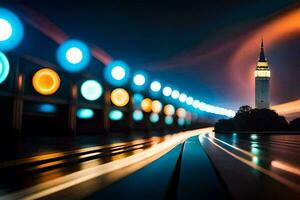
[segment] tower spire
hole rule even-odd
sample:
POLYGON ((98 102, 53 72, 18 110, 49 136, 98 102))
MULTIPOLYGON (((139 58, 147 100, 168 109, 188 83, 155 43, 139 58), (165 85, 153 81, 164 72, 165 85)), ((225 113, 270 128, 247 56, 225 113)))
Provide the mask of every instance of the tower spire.
POLYGON ((266 60, 264 52, 264 46, 263 39, 262 37, 261 43, 261 47, 259 59, 260 62, 265 62, 266 60))

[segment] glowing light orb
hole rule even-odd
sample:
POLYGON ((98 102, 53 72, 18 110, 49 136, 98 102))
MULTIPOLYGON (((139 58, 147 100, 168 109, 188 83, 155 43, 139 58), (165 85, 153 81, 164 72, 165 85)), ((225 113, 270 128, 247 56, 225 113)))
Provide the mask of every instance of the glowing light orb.
POLYGON ((53 94, 59 89, 60 85, 60 78, 58 74, 53 70, 49 68, 45 68, 38 70, 34 75, 32 81, 33 86, 35 90, 39 93, 43 95, 51 95, 53 94))
POLYGON ((2 18, 0 18, 0 31, 1 29, 0 36, 0 42, 3 41, 4 41, 10 38, 12 34, 12 27, 10 23, 6 20, 2 18))
POLYGON ((173 105, 169 104, 168 104, 164 107, 164 111, 165 115, 170 116, 174 114, 175 113, 175 109, 173 105))
POLYGON ((133 81, 136 85, 140 86, 144 85, 145 81, 145 79, 144 75, 140 74, 138 74, 134 76, 133 81))
POLYGON ((161 112, 162 108, 162 103, 160 101, 156 100, 152 101, 152 110, 154 113, 158 113, 161 112))
POLYGON ((80 88, 81 94, 86 100, 93 101, 99 99, 103 93, 103 89, 101 85, 101 84, 94 80, 86 80, 81 86, 81 90, 80 88))
POLYGON ((174 99, 178 99, 180 95, 179 91, 177 90, 173 90, 171 94, 171 97, 174 99))
POLYGON ((61 67, 65 70, 72 73, 76 73, 81 71, 86 68, 89 63, 91 57, 90 53, 89 48, 86 44, 79 40, 67 40, 58 47, 56 54, 57 60, 61 67))
POLYGON ((198 108, 198 107, 200 103, 200 101, 198 100, 194 100, 192 105, 194 108, 198 108))
POLYGON ((186 104, 188 105, 192 105, 194 100, 193 99, 192 97, 188 97, 186 100, 186 104))
POLYGON ((180 93, 179 100, 179 101, 183 103, 184 102, 186 101, 187 97, 188 96, 184 93, 182 93, 181 95, 180 93))
POLYGON ((251 134, 251 136, 250 136, 252 140, 255 140, 259 137, 255 134, 251 134))
POLYGON ((185 119, 183 118, 178 118, 177 120, 177 124, 180 126, 184 126, 185 122, 185 119))
POLYGON ((118 110, 111 110, 109 113, 109 119, 113 121, 118 121, 122 119, 123 117, 123 112, 122 112, 118 110))
POLYGON ((148 77, 147 73, 146 73, 143 71, 138 71, 134 73, 133 76, 131 84, 132 89, 136 91, 141 91, 147 88, 148 84, 148 77))
POLYGON ((77 108, 76 114, 77 118, 82 119, 90 119, 94 117, 94 111, 92 109, 86 108, 79 108, 78 110, 77 108))
POLYGON ((186 110, 183 108, 178 108, 176 111, 176 115, 180 118, 184 118, 186 115, 186 110))
POLYGON ((173 124, 173 120, 172 116, 166 116, 164 120, 165 124, 169 125, 173 124))
POLYGON ((69 62, 73 64, 78 64, 83 59, 83 55, 82 51, 78 48, 77 47, 73 47, 69 49, 68 49, 66 53, 66 57, 69 62))
POLYGON ((154 92, 159 92, 161 88, 161 86, 160 82, 156 81, 153 81, 150 85, 150 89, 154 92))
POLYGON ((18 17, 15 14, 8 10, 3 8, 0 8, 0 51, 8 51, 16 47, 21 41, 23 37, 24 32, 22 23, 18 17))
POLYGON ((171 88, 167 86, 168 87, 164 87, 163 90, 163 95, 167 97, 171 95, 172 91, 172 89, 171 88))
POLYGON ((10 69, 9 61, 8 60, 6 56, 1 51, 0 54, 0 84, 5 81, 9 73, 10 69))
POLYGON ((134 121, 141 121, 143 118, 143 112, 140 110, 135 110, 132 115, 134 121))
POLYGON ((141 107, 144 112, 151 112, 152 108, 152 100, 149 98, 145 98, 141 103, 141 107))
POLYGON ((37 106, 37 110, 38 112, 49 113, 55 113, 57 111, 57 107, 55 105, 46 103, 44 104, 40 104, 37 106))
POLYGON ((138 93, 135 93, 132 98, 133 98, 133 103, 135 108, 140 108, 141 103, 144 98, 142 94, 138 93))
POLYGON ((104 70, 104 76, 107 81, 112 85, 117 86, 121 86, 127 83, 130 77, 130 70, 127 64, 121 61, 114 61, 106 65, 106 66, 104 70))
POLYGON ((156 113, 151 113, 150 116, 150 122, 153 123, 157 123, 159 120, 159 115, 156 113))
POLYGON ((127 105, 129 101, 129 97, 130 98, 128 93, 125 89, 121 88, 118 88, 114 89, 111 93, 111 100, 113 104, 119 107, 122 107, 127 105))

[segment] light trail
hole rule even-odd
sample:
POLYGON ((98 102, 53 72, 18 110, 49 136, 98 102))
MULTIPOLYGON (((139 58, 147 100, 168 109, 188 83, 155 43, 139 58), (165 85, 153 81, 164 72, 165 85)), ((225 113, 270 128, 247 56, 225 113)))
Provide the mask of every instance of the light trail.
MULTIPOLYGON (((69 36, 61 29, 47 18, 26 5, 20 5, 18 7, 22 13, 21 16, 23 20, 52 40, 59 44, 60 44, 69 39, 69 36)), ((91 52, 94 57, 105 65, 111 62, 112 60, 111 56, 102 49, 95 45, 91 45, 91 52)))
POLYGON ((292 115, 298 113, 300 113, 300 99, 298 99, 293 101, 292 101, 276 105, 271 107, 271 109, 276 111, 279 115, 292 115))
POLYGON ((117 180, 147 165, 173 149, 174 147, 183 142, 190 137, 212 131, 212 127, 190 131, 181 132, 171 135, 166 136, 167 139, 160 143, 150 148, 136 154, 114 161, 78 171, 37 185, 31 187, 23 190, 5 195, 0 197, 0 199, 38 199, 63 190, 87 181, 107 174, 121 169, 126 171, 126 173, 119 173, 118 177, 113 177, 114 180, 117 180), (126 170, 127 166, 130 168, 126 170))
POLYGON ((296 175, 300 176, 300 169, 296 167, 289 164, 278 161, 273 160, 271 163, 271 166, 285 171, 292 173, 296 175))
MULTIPOLYGON (((213 141, 213 137, 209 137, 205 136, 204 137, 209 140, 212 144, 226 153, 232 157, 236 159, 250 167, 257 170, 266 175, 281 183, 294 190, 298 192, 300 192, 300 185, 289 180, 276 174, 275 173, 256 164, 255 163, 257 162, 253 162, 253 159, 250 161, 235 154, 224 148, 215 142, 213 141)), ((202 145, 203 140, 202 139, 203 136, 200 135, 199 136, 199 140, 202 145)), ((253 157, 251 158, 257 159, 257 156, 253 157)), ((277 163, 275 163, 275 165, 279 166, 277 161, 277 163)), ((281 166, 281 170, 285 168, 281 166)))

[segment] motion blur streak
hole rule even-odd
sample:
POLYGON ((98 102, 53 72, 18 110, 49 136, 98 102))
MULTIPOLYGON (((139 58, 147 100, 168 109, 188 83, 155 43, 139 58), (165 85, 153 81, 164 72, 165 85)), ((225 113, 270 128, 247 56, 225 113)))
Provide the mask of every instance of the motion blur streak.
POLYGON ((300 176, 300 169, 296 167, 289 165, 289 164, 278 161, 272 161, 271 163, 272 167, 273 167, 289 172, 297 175, 300 176))
POLYGON ((291 37, 291 35, 299 34, 300 30, 300 6, 299 6, 287 11, 271 20, 260 27, 250 34, 244 39, 245 41, 236 51, 229 62, 230 70, 231 75, 232 73, 233 82, 239 86, 240 90, 239 92, 244 91, 251 91, 247 97, 253 96, 254 86, 254 76, 253 76, 257 59, 257 50, 262 37, 263 37, 266 45, 270 48, 281 40, 291 37), (241 75, 245 73, 245 66, 248 71, 248 81, 245 81, 244 76, 241 75), (249 83, 251 83, 251 89, 250 87, 249 83))
MULTIPOLYGON (((171 150, 177 145, 183 142, 188 138, 197 135, 212 131, 212 127, 190 131, 182 132, 171 135, 165 137, 166 140, 146 150, 141 152, 124 158, 100 165, 93 167, 85 169, 45 182, 23 190, 0 197, 0 199, 38 199, 57 192, 100 176, 105 175, 111 172, 129 167, 133 165, 137 165, 137 167, 131 170, 129 173, 132 173, 137 170, 152 162, 171 150)), ((124 173, 120 173, 120 178, 124 176, 124 173)))
MULTIPOLYGON (((59 44, 63 43, 65 40, 69 39, 69 36, 62 30, 44 16, 40 14, 36 11, 27 6, 23 5, 22 5, 18 7, 22 13, 21 15, 22 19, 35 28, 51 39, 59 44)), ((105 65, 111 62, 112 59, 104 50, 94 45, 91 48, 92 55, 98 60, 105 64, 105 65)))
MULTIPOLYGON (((239 156, 233 153, 222 147, 216 143, 210 138, 205 136, 211 143, 220 149, 234 158, 253 168, 270 177, 279 182, 296 191, 300 191, 300 185, 297 184, 287 179, 276 174, 269 170, 259 166, 250 161, 239 156)), ((199 138, 200 144, 202 140, 202 136, 200 134, 199 138)))
POLYGON ((283 115, 289 115, 293 114, 300 113, 300 99, 297 100, 288 102, 276 105, 271 107, 271 109, 275 110, 278 114, 283 115))

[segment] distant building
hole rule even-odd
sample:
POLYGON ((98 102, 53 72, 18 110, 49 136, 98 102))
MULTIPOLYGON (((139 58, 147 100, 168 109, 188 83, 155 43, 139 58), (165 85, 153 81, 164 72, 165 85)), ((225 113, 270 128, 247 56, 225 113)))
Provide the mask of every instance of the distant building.
POLYGON ((269 85, 271 75, 269 66, 266 57, 265 59, 263 39, 261 45, 261 47, 259 59, 256 67, 255 74, 255 107, 259 109, 265 108, 269 108, 270 106, 270 83, 269 85))

